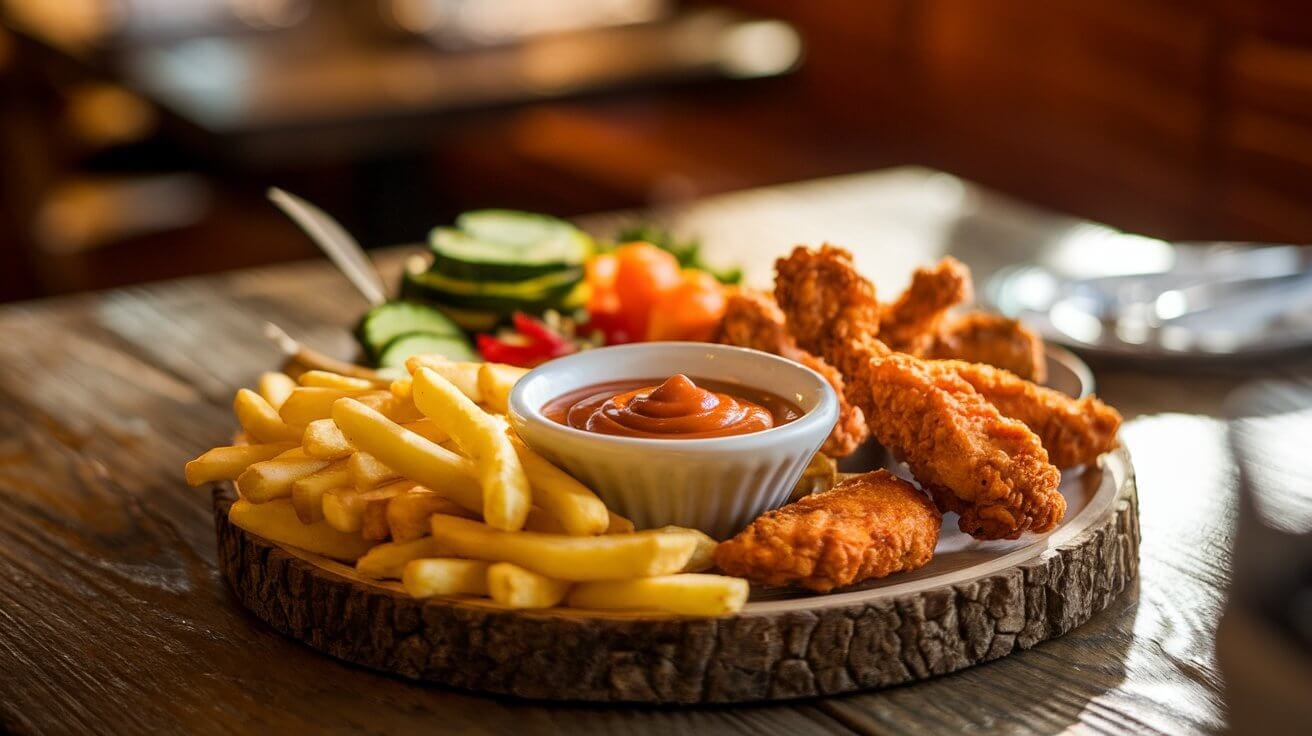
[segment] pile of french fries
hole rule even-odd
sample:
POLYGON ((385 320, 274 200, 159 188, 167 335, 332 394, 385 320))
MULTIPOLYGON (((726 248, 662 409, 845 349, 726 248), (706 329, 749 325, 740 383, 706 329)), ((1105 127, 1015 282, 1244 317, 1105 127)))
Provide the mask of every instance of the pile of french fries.
POLYGON ((717 616, 741 610, 749 589, 744 579, 704 573, 710 567, 715 541, 697 530, 673 527, 635 532, 632 522, 611 512, 592 491, 524 445, 505 420, 509 391, 526 370, 502 364, 453 362, 439 356, 416 356, 407 361, 408 376, 396 380, 311 370, 294 379, 283 373, 264 373, 256 390, 239 389, 233 406, 242 430, 235 445, 214 448, 187 464, 185 474, 190 485, 233 480, 239 495, 228 516, 233 524, 267 539, 354 564, 359 574, 370 579, 397 579, 412 596, 480 596, 509 608, 547 608, 560 605, 578 608, 644 610, 691 616, 717 616))

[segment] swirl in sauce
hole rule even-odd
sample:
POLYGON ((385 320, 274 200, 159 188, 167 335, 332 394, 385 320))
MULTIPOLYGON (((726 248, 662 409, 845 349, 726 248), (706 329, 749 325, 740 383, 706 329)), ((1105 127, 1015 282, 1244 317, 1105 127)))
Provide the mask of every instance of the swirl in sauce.
POLYGON ((587 431, 620 436, 674 439, 691 439, 730 436, 761 431, 796 419, 801 412, 788 402, 772 394, 701 379, 696 382, 682 374, 677 374, 657 384, 649 380, 607 383, 575 391, 548 402, 543 408, 544 415, 558 423, 587 431))

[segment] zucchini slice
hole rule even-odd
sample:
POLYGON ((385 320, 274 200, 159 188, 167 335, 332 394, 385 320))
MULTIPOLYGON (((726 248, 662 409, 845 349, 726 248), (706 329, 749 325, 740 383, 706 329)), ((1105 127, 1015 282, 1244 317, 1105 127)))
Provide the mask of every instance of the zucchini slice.
POLYGON ((435 307, 408 301, 393 301, 375 307, 369 310, 361 320, 357 334, 369 357, 376 361, 384 347, 399 335, 410 333, 426 333, 445 336, 462 337, 460 327, 435 307))
POLYGON ((515 281, 533 278, 582 265, 594 248, 589 236, 569 223, 549 216, 506 210, 481 210, 463 214, 457 218, 456 228, 437 228, 430 232, 429 245, 434 255, 433 269, 450 277, 472 280, 515 281))
POLYGON ((417 272, 408 270, 405 275, 404 293, 412 297, 455 308, 508 314, 516 310, 534 313, 560 305, 582 279, 582 269, 572 268, 567 270, 521 281, 471 281, 453 278, 433 271, 417 272))
POLYGON ((476 361, 480 360, 467 339, 462 335, 437 335, 429 333, 407 333, 396 336, 379 351, 378 365, 383 368, 404 366, 406 359, 414 355, 423 354, 439 354, 455 361, 476 361))

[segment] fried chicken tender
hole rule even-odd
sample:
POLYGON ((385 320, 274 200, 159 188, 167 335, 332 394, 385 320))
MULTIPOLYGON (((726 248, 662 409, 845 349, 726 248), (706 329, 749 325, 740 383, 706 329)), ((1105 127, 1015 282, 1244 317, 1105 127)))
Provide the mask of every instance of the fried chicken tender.
POLYGON ((873 286, 856 272, 849 252, 826 245, 815 252, 801 247, 777 262, 776 299, 800 344, 818 352, 844 375, 848 399, 862 408, 871 431, 878 441, 905 461, 923 487, 931 490, 940 506, 960 513, 960 530, 982 539, 1015 538, 1024 531, 1047 532, 1064 517, 1065 502, 1058 489, 1060 476, 1038 438, 1024 423, 1004 416, 964 379, 949 370, 935 369, 932 362, 893 352, 874 336, 878 325, 869 320, 875 301, 873 286))
POLYGON ((722 571, 768 586, 796 585, 821 593, 860 582, 922 567, 931 560, 941 526, 941 514, 924 494, 912 485, 882 469, 851 478, 823 493, 815 494, 761 516, 737 536, 716 546, 714 561, 722 571))
POLYGON ((879 340, 895 351, 920 355, 931 347, 941 325, 953 307, 971 300, 973 291, 970 273, 964 264, 952 257, 945 257, 933 266, 916 269, 907 289, 893 302, 882 307, 878 331, 879 340))
POLYGON ((1008 370, 1023 379, 1040 383, 1046 379, 1046 364, 1043 341, 1040 337, 1016 320, 983 312, 970 312, 946 318, 937 331, 920 349, 908 351, 920 357, 939 359, 958 359, 973 363, 980 363, 1008 370))
POLYGON ((846 399, 842 375, 822 359, 800 348, 789 333, 782 313, 769 295, 758 291, 739 290, 728 297, 724 316, 714 340, 720 343, 764 351, 796 361, 821 374, 835 390, 839 398, 839 417, 836 425, 820 451, 829 457, 840 458, 849 455, 867 438, 869 433, 861 410, 846 399))
POLYGON ((1118 431, 1122 418, 1116 410, 1093 396, 1076 400, 1060 392, 1026 381, 1011 373, 991 366, 959 361, 935 361, 928 364, 936 371, 954 374, 967 382, 1005 416, 1021 421, 1038 436, 1052 463, 1059 468, 1067 468, 1094 463, 1100 455, 1111 450, 1116 444, 1118 431))

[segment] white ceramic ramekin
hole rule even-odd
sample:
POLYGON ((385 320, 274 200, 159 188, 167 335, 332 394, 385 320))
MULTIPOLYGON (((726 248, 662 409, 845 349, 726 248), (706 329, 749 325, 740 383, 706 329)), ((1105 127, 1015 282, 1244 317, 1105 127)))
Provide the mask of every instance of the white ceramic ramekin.
POLYGON ((734 535, 760 514, 783 504, 809 461, 837 422, 838 404, 835 392, 819 374, 790 360, 753 350, 694 341, 631 344, 588 350, 545 363, 521 378, 509 397, 509 417, 517 432, 532 448, 595 490, 610 509, 633 520, 639 529, 673 524, 701 529, 719 540, 734 535), (553 398, 599 383, 631 379, 662 379, 677 373, 765 390, 792 401, 804 414, 793 422, 756 433, 707 439, 657 439, 622 437, 587 432, 553 422, 540 409, 553 398))

